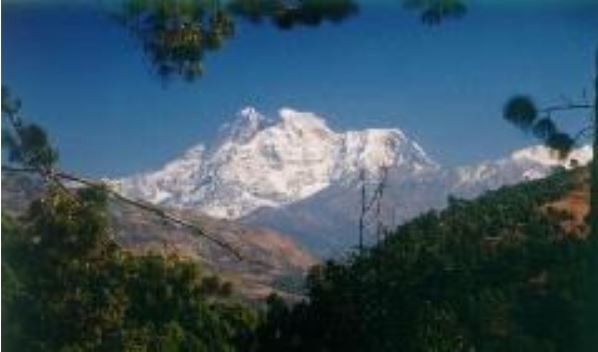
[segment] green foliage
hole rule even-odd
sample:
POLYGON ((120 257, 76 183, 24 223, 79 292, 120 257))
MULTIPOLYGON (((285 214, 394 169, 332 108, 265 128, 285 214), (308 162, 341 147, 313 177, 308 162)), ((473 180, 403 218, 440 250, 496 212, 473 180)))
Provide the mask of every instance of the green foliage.
POLYGON ((532 131, 535 137, 541 140, 547 140, 553 135, 557 134, 557 128, 554 122, 549 118, 542 118, 533 126, 532 131))
POLYGON ((503 114, 508 121, 524 129, 529 129, 537 118, 538 112, 535 104, 529 96, 514 96, 506 103, 503 114))
POLYGON ((28 124, 19 126, 21 138, 19 142, 10 134, 5 134, 4 139, 5 144, 9 151, 9 161, 16 162, 28 166, 34 166, 41 165, 45 167, 49 167, 55 163, 58 159, 58 153, 50 146, 47 135, 43 129, 39 126, 34 124, 28 124))
POLYGON ((438 25, 443 21, 450 18, 459 18, 463 16, 467 13, 467 8, 463 0, 404 0, 404 6, 408 9, 416 10, 420 12, 420 17, 422 22, 429 25, 438 25))
MULTIPOLYGON (((119 22, 125 25, 141 42, 146 55, 150 60, 152 69, 164 80, 179 77, 191 82, 203 74, 203 60, 205 53, 220 49, 224 42, 236 34, 236 21, 240 18, 248 20, 252 23, 271 22, 277 29, 286 30, 304 26, 316 27, 325 22, 339 23, 359 13, 358 1, 352 0, 123 0, 123 6, 117 15, 119 22)), ((401 0, 405 8, 419 13, 423 24, 436 25, 449 18, 460 18, 468 11, 463 0, 401 0)))
POLYGON ((59 188, 50 188, 42 198, 32 204, 28 213, 21 219, 17 220, 7 217, 2 218, 2 347, 12 351, 232 351, 243 350, 252 343, 251 336, 257 321, 254 313, 228 297, 231 291, 230 284, 213 277, 204 277, 196 263, 174 257, 165 257, 158 255, 134 256, 122 250, 112 239, 106 212, 106 194, 100 189, 81 189, 77 198, 59 188))
POLYGON ((544 140, 546 145, 550 148, 557 151, 561 159, 566 157, 573 149, 575 141, 569 134, 561 132, 555 132, 551 134, 544 140))
POLYGON ((276 299, 270 301, 267 321, 259 331, 262 351, 569 351, 576 347, 581 329, 583 279, 586 268, 586 241, 564 236, 558 222, 564 216, 549 216, 539 207, 570 189, 572 182, 568 174, 562 173, 549 179, 489 193, 475 201, 453 200, 449 208, 441 213, 431 212, 400 227, 382 243, 363 254, 353 256, 341 262, 329 262, 312 270, 309 279, 309 301, 289 308, 276 299))
POLYGON ((318 25, 325 20, 338 22, 356 12, 357 8, 353 0, 314 0, 300 1, 295 4, 276 0, 236 0, 232 1, 210 0, 124 0, 122 10, 118 15, 120 22, 130 29, 141 41, 145 52, 159 76, 166 80, 178 76, 192 82, 203 73, 202 63, 205 53, 219 49, 227 39, 231 38, 235 33, 234 15, 248 18, 254 22, 269 17, 280 29, 289 29, 297 25, 318 25))
POLYGON ((265 18, 269 18, 280 29, 287 30, 299 25, 316 26, 327 20, 334 22, 339 22, 348 17, 353 15, 358 12, 358 7, 355 1, 351 0, 308 0, 292 2, 291 1, 269 0, 232 0, 228 6, 232 13, 245 17, 254 22, 260 22, 265 18))
POLYGON ((141 41, 145 52, 159 75, 165 79, 175 76, 180 76, 191 82, 203 72, 202 63, 204 52, 220 48, 224 41, 234 35, 234 24, 230 16, 217 1, 199 0, 126 0, 122 11, 119 15, 121 22, 127 26, 141 41))
POLYGON ((51 145, 48 137, 44 129, 37 124, 24 122, 20 116, 21 102, 18 98, 13 97, 9 89, 3 86, 2 89, 2 116, 8 120, 9 127, 3 129, 2 144, 7 148, 8 154, 8 160, 22 165, 28 167, 40 168, 45 170, 51 168, 58 160, 58 152, 51 145))
POLYGON ((576 140, 568 134, 561 131, 552 119, 550 115, 550 110, 562 110, 580 108, 585 106, 578 106, 572 105, 564 107, 558 107, 550 109, 541 113, 538 109, 533 101, 529 96, 517 95, 508 100, 503 111, 503 115, 506 120, 525 131, 531 131, 536 138, 541 140, 546 146, 558 152, 560 158, 565 158, 574 147, 576 140))

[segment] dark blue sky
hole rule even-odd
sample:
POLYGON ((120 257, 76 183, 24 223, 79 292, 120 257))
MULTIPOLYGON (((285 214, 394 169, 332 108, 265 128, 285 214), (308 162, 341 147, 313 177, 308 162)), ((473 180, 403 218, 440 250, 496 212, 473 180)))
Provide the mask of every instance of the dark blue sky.
POLYGON ((225 44, 222 50, 209 54, 204 63, 205 75, 196 83, 173 82, 165 87, 149 70, 138 42, 116 23, 92 6, 76 5, 14 5, 2 2, 2 84, 9 85, 24 102, 26 116, 46 126, 60 150, 63 167, 94 176, 114 176, 154 168, 196 142, 208 139, 243 106, 250 105, 271 116, 282 106, 315 112, 327 118, 332 127, 340 130, 370 127, 398 127, 419 141, 432 157, 443 164, 462 164, 500 156, 533 141, 501 120, 501 107, 506 98, 517 92, 532 92, 544 103, 559 102, 561 95, 580 96, 584 88, 591 91, 593 56, 598 46, 598 6, 504 7, 472 5, 466 18, 436 27, 426 27, 419 23, 415 15, 389 5, 363 5, 359 15, 341 24, 282 32, 267 24, 259 26, 239 22, 236 37, 225 44))

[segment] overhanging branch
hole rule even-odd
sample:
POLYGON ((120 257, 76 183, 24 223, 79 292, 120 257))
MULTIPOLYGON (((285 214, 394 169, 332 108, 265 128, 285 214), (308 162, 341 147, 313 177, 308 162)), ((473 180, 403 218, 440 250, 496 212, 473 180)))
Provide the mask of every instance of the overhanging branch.
POLYGON ((560 112, 578 110, 584 110, 593 109, 595 105, 589 104, 577 104, 569 103, 571 104, 567 104, 559 105, 549 106, 538 111, 541 113, 549 114, 556 112, 560 112))
MULTIPOLYGON (((43 178, 47 183, 48 179, 55 180, 59 187, 68 190, 61 180, 74 182, 89 187, 96 188, 100 188, 104 190, 116 200, 154 214, 168 221, 191 229, 195 234, 208 240, 227 250, 239 260, 244 259, 238 250, 233 246, 227 242, 206 233, 201 227, 194 223, 170 213, 159 207, 142 201, 127 197, 113 189, 103 182, 90 179, 62 171, 58 170, 52 170, 51 177, 45 177, 43 178)), ((26 173, 35 173, 39 174, 39 169, 31 167, 15 167, 6 165, 2 165, 2 171, 26 173)))

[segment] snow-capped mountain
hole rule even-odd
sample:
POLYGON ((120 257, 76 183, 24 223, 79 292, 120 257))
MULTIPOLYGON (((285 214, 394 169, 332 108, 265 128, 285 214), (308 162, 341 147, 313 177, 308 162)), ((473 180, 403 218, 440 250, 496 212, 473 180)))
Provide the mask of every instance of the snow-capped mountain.
POLYGON ((331 130, 323 119, 311 113, 297 111, 287 108, 281 109, 277 120, 269 120, 249 106, 239 112, 236 120, 224 126, 215 142, 210 145, 199 144, 186 151, 181 157, 170 162, 157 171, 135 175, 119 181, 121 190, 126 194, 160 204, 185 208, 194 208, 213 216, 232 219, 244 216, 261 207, 280 207, 308 197, 336 183, 348 183, 355 179, 363 169, 366 174, 376 174, 382 166, 397 168, 408 175, 439 168, 425 153, 418 144, 408 138, 399 129, 370 129, 340 133, 331 130))
MULTIPOLYGON (((425 212, 434 209, 443 209, 450 195, 459 198, 471 199, 487 191, 533 179, 542 178, 550 174, 553 168, 558 166, 569 167, 572 163, 587 164, 591 159, 591 148, 587 146, 574 151, 567 160, 559 160, 551 157, 545 147, 537 146, 520 150, 505 158, 473 165, 449 168, 445 167, 424 170, 416 175, 405 173, 393 168, 389 169, 381 205, 381 212, 379 216, 372 212, 366 218, 366 241, 375 240, 375 227, 378 220, 387 228, 392 228, 425 212)), ((362 186, 359 181, 351 184, 333 185, 312 196, 284 207, 274 208, 262 208, 248 215, 242 221, 275 229, 294 236, 297 241, 323 257, 344 253, 346 249, 353 247, 358 243, 358 220, 360 215, 362 186)), ((366 184, 366 197, 370 196, 376 186, 377 178, 373 177, 371 184, 366 184)))
POLYGON ((450 168, 444 168, 431 176, 432 179, 438 179, 453 180, 448 189, 452 194, 461 196, 476 196, 481 191, 495 189, 501 186, 546 177, 557 167, 562 167, 568 169, 575 166, 588 164, 592 158, 592 151, 591 146, 587 145, 573 151, 564 159, 560 159, 555 151, 540 145, 536 145, 513 152, 509 157, 488 161, 473 165, 450 168))
MULTIPOLYGON (((398 129, 368 129, 357 131, 337 132, 328 127, 325 120, 312 113, 296 111, 288 108, 280 109, 277 119, 268 119, 249 106, 240 111, 236 119, 222 127, 214 143, 192 146, 184 154, 155 171, 139 174, 116 181, 121 190, 128 195, 171 207, 193 209, 219 218, 234 219, 269 227, 294 236, 299 242, 315 251, 326 255, 355 244, 356 220, 359 216, 362 172, 369 183, 376 183, 383 168, 388 170, 382 219, 387 226, 393 226, 431 209, 445 207, 449 195, 470 199, 485 191, 528 180, 546 177, 556 166, 567 167, 586 164, 592 159, 590 146, 573 151, 566 160, 558 160, 546 147, 536 146, 519 150, 504 158, 461 167, 442 167, 428 157, 421 147, 398 129)), ((368 191, 376 185, 369 184, 368 191)))

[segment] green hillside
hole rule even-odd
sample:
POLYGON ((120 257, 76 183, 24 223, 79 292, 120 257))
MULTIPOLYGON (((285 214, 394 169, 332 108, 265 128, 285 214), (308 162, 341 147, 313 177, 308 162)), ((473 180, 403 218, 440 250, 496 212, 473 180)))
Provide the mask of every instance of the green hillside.
POLYGON ((570 173, 560 172, 547 179, 490 192, 474 201, 451 199, 449 208, 441 212, 428 213, 400 227, 382 242, 362 255, 353 255, 339 262, 330 262, 312 270, 308 284, 310 301, 288 309, 274 298, 270 303, 269 322, 261 330, 268 351, 571 351, 578 340, 584 303, 581 296, 585 268, 583 236, 566 233, 564 223, 573 221, 576 217, 550 205, 582 189, 587 174, 583 169, 570 173))

